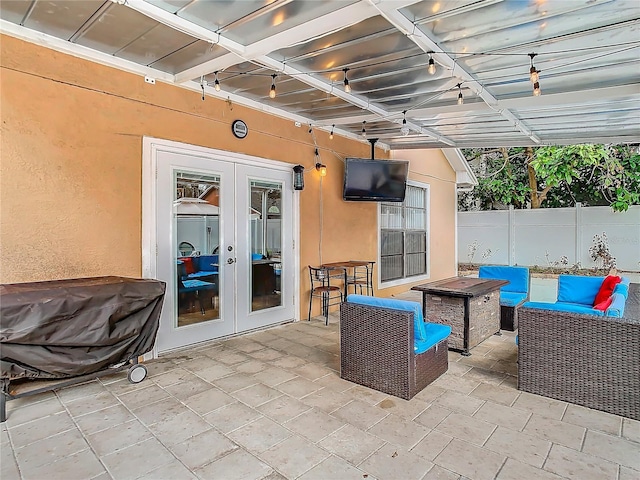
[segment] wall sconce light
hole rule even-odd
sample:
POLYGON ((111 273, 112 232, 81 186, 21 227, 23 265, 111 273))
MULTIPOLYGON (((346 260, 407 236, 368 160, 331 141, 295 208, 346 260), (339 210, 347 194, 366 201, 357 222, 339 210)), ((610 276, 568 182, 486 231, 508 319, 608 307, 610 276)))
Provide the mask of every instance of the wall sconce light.
POLYGON ((300 165, 293 166, 293 182, 294 190, 304 190, 304 166, 300 165))
POLYGON ((316 169, 319 173, 321 177, 327 176, 326 175, 327 173, 327 169, 326 165, 320 163, 316 163, 315 167, 316 169))

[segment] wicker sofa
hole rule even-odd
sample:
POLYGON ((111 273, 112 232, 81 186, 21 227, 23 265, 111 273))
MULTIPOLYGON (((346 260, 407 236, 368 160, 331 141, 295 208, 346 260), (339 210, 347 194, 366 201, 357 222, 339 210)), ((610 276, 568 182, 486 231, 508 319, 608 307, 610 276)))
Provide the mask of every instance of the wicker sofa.
POLYGON ((640 284, 622 285, 617 293, 625 297, 621 310, 611 311, 610 315, 585 308, 581 313, 579 307, 554 304, 526 303, 519 310, 518 361, 518 389, 635 419, 640 421, 640 284))
POLYGON ((448 370, 447 339, 451 332, 450 326, 423 322, 422 306, 416 302, 357 295, 349 295, 346 302, 341 303, 340 317, 341 378, 408 400, 448 370))

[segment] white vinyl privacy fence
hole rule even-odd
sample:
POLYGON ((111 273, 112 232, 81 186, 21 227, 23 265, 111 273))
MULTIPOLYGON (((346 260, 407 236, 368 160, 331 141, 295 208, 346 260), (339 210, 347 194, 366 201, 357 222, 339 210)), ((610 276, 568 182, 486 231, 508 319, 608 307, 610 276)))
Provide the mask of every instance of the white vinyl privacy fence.
POLYGON ((583 268, 597 266, 588 253, 595 235, 606 234, 611 254, 616 257, 618 270, 640 271, 640 206, 631 206, 627 212, 614 212, 608 207, 578 207, 572 208, 517 210, 512 208, 508 210, 458 213, 458 262, 464 263, 535 266, 550 266, 566 257, 569 266, 579 263, 583 268))

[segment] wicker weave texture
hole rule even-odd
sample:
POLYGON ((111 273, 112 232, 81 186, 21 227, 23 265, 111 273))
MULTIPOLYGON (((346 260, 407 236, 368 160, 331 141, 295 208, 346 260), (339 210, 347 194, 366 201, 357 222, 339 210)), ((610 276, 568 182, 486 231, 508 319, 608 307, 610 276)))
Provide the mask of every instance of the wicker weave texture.
MULTIPOLYGON (((450 348, 464 351, 465 321, 465 298, 427 294, 426 311, 427 322, 438 323, 448 325, 453 329, 448 343, 450 348)), ((469 322, 469 328, 468 349, 472 348, 500 330, 500 320, 499 291, 497 290, 484 295, 469 298, 469 310, 468 314, 469 322)))
POLYGON ((392 395, 408 400, 441 375, 448 369, 447 340, 442 341, 423 354, 415 355, 413 351, 414 336, 413 331, 413 314, 409 312, 361 305, 344 302, 341 306, 340 326, 341 378, 392 395))
POLYGON ((640 319, 618 319, 575 314, 555 311, 520 308, 519 314, 518 385, 518 389, 622 416, 640 420, 640 319))

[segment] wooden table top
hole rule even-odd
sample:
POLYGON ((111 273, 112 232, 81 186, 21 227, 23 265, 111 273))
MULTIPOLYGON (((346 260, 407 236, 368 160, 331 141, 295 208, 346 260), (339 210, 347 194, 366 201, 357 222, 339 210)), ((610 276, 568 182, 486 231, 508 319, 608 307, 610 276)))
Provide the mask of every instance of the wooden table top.
POLYGON ((500 287, 509 283, 507 280, 499 280, 485 279, 470 277, 452 277, 412 287, 411 290, 421 291, 425 293, 445 295, 457 297, 473 297, 485 294, 500 288, 500 287))
POLYGON ((349 261, 340 261, 336 262, 324 263, 320 266, 330 268, 349 268, 365 266, 371 263, 370 261, 355 261, 351 260, 349 261))

